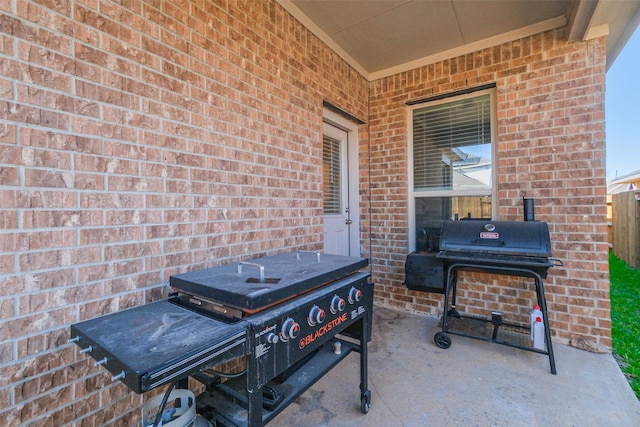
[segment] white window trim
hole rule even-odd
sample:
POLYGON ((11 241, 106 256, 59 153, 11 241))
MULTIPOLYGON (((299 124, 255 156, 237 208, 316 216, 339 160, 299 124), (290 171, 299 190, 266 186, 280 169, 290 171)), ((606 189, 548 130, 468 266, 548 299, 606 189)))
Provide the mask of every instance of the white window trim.
POLYGON ((415 202, 416 197, 424 197, 428 196, 437 197, 487 195, 486 191, 481 190, 461 191, 452 190, 440 191, 414 191, 413 168, 414 161, 413 156, 413 111, 428 106, 433 106, 466 99, 488 94, 490 95, 491 117, 492 164, 491 209, 492 218, 496 218, 498 209, 497 189, 498 185, 497 176, 498 159, 497 154, 497 122, 496 89, 490 88, 476 91, 469 93, 411 105, 407 107, 407 116, 408 130, 407 134, 408 142, 408 165, 407 169, 408 183, 408 246, 409 252, 415 251, 416 245, 415 202))

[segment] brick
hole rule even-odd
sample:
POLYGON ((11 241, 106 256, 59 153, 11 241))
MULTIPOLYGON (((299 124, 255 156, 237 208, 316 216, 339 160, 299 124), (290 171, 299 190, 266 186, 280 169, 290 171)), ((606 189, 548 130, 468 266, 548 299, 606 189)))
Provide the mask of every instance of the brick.
POLYGON ((14 266, 15 264, 15 256, 11 254, 9 255, 0 255, 0 274, 9 274, 15 272, 14 266))
POLYGON ((15 307, 15 300, 13 299, 4 299, 0 300, 0 319, 7 319, 15 316, 16 314, 14 307, 15 307))
POLYGON ((107 298, 97 301, 89 302, 85 304, 81 304, 79 308, 79 320, 81 321, 97 317, 108 313, 115 312, 140 305, 141 301, 141 295, 136 293, 137 294, 129 294, 113 298, 107 298))
POLYGON ((75 242, 75 230, 58 229, 57 230, 45 231, 33 231, 28 234, 28 246, 29 250, 47 249, 54 248, 72 246, 75 242))
POLYGON ((18 186, 20 183, 19 173, 17 167, 4 167, 0 166, 0 181, 3 185, 12 186, 18 186))
MULTIPOLYGON (((14 57, 14 47, 13 38, 6 34, 5 35, 3 30, 3 34, 0 37, 0 52, 4 53, 8 57, 14 57)), ((4 29, 10 28, 10 22, 4 20, 0 26, 4 29)), ((4 4, 0 7, 4 10, 8 10, 8 5, 4 4)), ((3 93, 5 89, 11 90, 11 89, 2 84, 3 88, 3 93)))
MULTIPOLYGON (((4 123, 0 123, 0 143, 4 143, 15 144, 16 142, 16 126, 12 124, 4 123)), ((0 94, 8 95, 4 89, 3 91, 1 83, 4 82, 0 80, 0 94)), ((3 151, 8 148, 3 147, 3 151)))
POLYGON ((88 211, 78 210, 72 211, 58 210, 34 211, 28 211, 23 213, 23 226, 26 228, 64 227, 83 226, 99 226, 103 225, 102 213, 98 211, 88 211))
POLYGON ((74 173, 67 171, 57 171, 38 169, 27 169, 25 172, 25 184, 29 187, 47 187, 68 188, 72 188, 74 184, 74 173))
POLYGON ((66 308, 61 308, 45 312, 25 318, 18 318, 4 322, 3 328, 0 332, 0 336, 3 341, 13 337, 17 337, 28 334, 39 332, 45 329, 64 326, 69 324, 74 317, 73 310, 66 308))
MULTIPOLYGON (((12 342, 5 342, 0 344, 0 364, 7 364, 14 360, 13 350, 13 346, 12 342)), ((0 407, 5 408, 9 406, 9 396, 3 393, 2 389, 0 389, 0 407)))

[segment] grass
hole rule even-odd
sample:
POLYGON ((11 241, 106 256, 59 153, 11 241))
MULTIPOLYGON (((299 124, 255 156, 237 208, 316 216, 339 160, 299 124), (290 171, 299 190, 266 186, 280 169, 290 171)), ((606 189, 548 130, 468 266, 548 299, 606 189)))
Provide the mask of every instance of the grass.
POLYGON ((636 395, 640 400, 640 270, 632 268, 611 253, 609 257, 611 289, 610 290, 611 306, 613 353, 621 367, 622 371, 627 378, 636 395))

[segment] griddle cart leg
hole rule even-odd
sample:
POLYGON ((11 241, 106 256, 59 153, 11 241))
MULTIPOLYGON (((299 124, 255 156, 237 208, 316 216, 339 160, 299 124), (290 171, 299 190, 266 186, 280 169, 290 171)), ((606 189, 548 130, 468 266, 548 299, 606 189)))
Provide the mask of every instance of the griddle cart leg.
POLYGON ((369 411, 371 403, 371 393, 368 387, 368 342, 369 336, 367 332, 370 330, 369 325, 372 316, 366 315, 361 319, 362 329, 362 333, 360 341, 360 374, 361 378, 360 382, 361 398, 361 412, 366 415, 369 411))
MULTIPOLYGON (((247 427, 263 427, 263 390, 259 382, 258 378, 252 378, 252 375, 246 374, 247 406, 247 427)), ((252 372, 259 372, 257 358, 248 356, 247 359, 247 373, 252 372)))

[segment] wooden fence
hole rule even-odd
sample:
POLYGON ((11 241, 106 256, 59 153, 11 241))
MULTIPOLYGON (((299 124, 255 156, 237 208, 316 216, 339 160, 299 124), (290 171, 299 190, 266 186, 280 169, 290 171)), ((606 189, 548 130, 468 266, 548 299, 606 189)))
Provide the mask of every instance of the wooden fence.
POLYGON ((611 238, 613 253, 632 267, 640 268, 640 191, 630 191, 613 195, 612 202, 612 232, 611 238))

